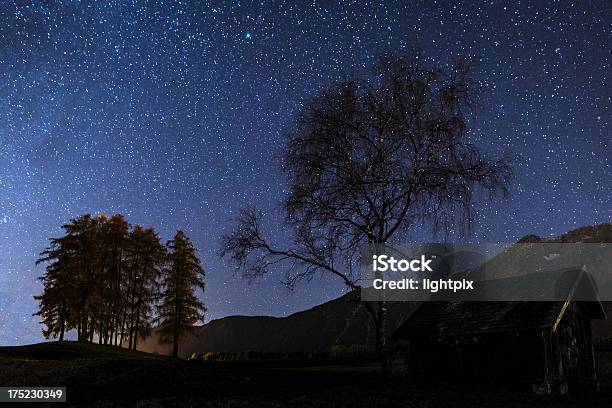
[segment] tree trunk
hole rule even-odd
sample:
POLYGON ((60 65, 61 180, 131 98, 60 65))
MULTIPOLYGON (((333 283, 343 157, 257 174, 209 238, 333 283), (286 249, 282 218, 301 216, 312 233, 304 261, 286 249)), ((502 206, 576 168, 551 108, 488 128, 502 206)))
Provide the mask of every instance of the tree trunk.
POLYGON ((145 280, 146 276, 148 257, 144 261, 144 266, 142 272, 142 278, 140 284, 139 292, 137 300, 136 309, 135 333, 134 338, 133 350, 136 350, 139 331, 141 312, 142 301, 144 293, 145 280))
MULTIPOLYGON (((128 317, 129 309, 132 305, 132 292, 133 286, 135 286, 133 270, 138 261, 138 256, 132 261, 132 267, 129 271, 127 279, 127 291, 121 324, 120 345, 122 345, 125 339, 125 329, 131 330, 131 328, 128 324, 128 317)), ((129 340, 129 344, 131 344, 131 337, 129 340)))
POLYGON ((64 339, 65 325, 65 320, 62 316, 60 324, 60 333, 59 340, 61 343, 64 339))
POLYGON ((386 321, 386 302, 379 302, 378 306, 377 317, 375 320, 376 334, 376 347, 379 360, 380 360, 383 377, 388 378, 390 377, 392 368, 391 361, 387 344, 385 325, 386 321))
POLYGON ((180 334, 180 318, 181 314, 180 312, 181 310, 177 300, 177 301, 175 305, 175 315, 176 319, 173 330, 174 330, 173 335, 173 356, 174 358, 178 358, 178 354, 180 334))
POLYGON ((381 301, 379 302, 375 302, 375 307, 369 302, 363 302, 373 321, 375 326, 375 346, 378 359, 380 363, 383 376, 385 379, 389 378, 391 374, 392 366, 387 344, 385 325, 386 321, 386 302, 381 301))
POLYGON ((179 342, 179 333, 178 326, 179 325, 175 326, 173 340, 173 350, 172 354, 173 358, 178 358, 179 342))
POLYGON ((179 293, 180 283, 179 278, 182 274, 177 273, 176 277, 175 288, 176 291, 175 296, 175 317, 173 345, 173 357, 178 359, 178 353, 180 333, 181 315, 181 309, 182 305, 180 304, 179 293))
POLYGON ((92 318, 91 328, 89 334, 89 342, 92 343, 93 343, 94 333, 95 329, 95 325, 92 318))

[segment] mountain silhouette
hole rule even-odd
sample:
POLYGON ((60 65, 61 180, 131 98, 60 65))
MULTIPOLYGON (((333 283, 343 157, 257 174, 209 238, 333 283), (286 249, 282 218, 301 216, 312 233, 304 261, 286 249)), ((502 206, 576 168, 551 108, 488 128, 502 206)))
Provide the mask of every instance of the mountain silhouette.
MULTIPOLYGON (((286 317, 254 316, 231 316, 211 321, 202 326, 197 327, 192 335, 182 341, 179 351, 181 357, 190 357, 193 353, 214 352, 246 352, 250 351, 266 353, 312 352, 329 351, 331 347, 338 345, 350 346, 355 344, 373 347, 375 342, 373 322, 360 300, 358 293, 350 292, 338 298, 286 317)), ((612 224, 604 223, 599 225, 580 227, 558 237, 544 238, 534 235, 528 235, 520 239, 518 243, 569 243, 586 242, 612 243, 612 224)), ((414 311, 418 304, 407 302, 388 302, 387 333, 391 333, 414 311)), ((159 344, 159 335, 154 331, 153 335, 139 342, 137 350, 167 355, 171 352, 171 344, 159 344)), ((612 336, 612 320, 594 320, 593 325, 593 336, 612 336)), ((606 314, 612 317, 612 302, 603 302, 606 314)))
MULTIPOLYGON (((286 317, 254 316, 231 316, 211 321, 202 326, 196 328, 194 334, 182 341, 179 350, 180 357, 188 357, 194 353, 207 352, 245 352, 250 351, 266 353, 310 352, 329 351, 331 347, 338 345, 350 346, 356 344, 374 347, 375 337, 374 325, 367 311, 359 299, 359 294, 351 292, 338 298, 304 311, 298 312, 286 317)), ((387 329, 391 333, 406 318, 413 312, 415 304, 403 303, 389 303, 387 329)), ((162 354, 170 353, 172 345, 159 343, 159 335, 155 331, 152 336, 138 342, 138 350, 162 354)))

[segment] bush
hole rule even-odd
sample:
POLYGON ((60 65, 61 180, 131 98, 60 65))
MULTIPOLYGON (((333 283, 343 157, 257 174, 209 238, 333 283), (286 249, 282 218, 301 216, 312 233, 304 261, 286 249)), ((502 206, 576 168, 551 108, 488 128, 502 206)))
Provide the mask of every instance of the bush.
POLYGON ((257 360, 279 360, 300 359, 329 358, 329 353, 325 352, 298 352, 276 353, 269 353, 250 351, 245 352, 211 352, 193 353, 188 360, 209 362, 218 361, 234 361, 257 360))
POLYGON ((336 345, 331 347, 329 354, 331 358, 346 360, 351 360, 366 359, 371 358, 377 356, 373 348, 365 345, 354 344, 349 346, 345 345, 336 345))

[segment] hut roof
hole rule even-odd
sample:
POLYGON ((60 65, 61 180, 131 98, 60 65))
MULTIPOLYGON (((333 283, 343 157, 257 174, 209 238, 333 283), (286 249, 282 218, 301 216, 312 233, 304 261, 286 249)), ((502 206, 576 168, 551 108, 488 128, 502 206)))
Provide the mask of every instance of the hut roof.
POLYGON ((434 302, 424 302, 419 308, 394 334, 393 338, 467 335, 491 332, 503 332, 545 327, 553 325, 562 306, 562 302, 450 302, 436 301, 434 302))
MULTIPOLYGON (((575 273, 564 273, 564 277, 570 277, 568 282, 561 286, 565 294, 561 296, 565 301, 479 301, 475 302, 463 301, 431 301, 423 302, 409 318, 393 334, 392 338, 399 339, 415 337, 451 336, 471 335, 489 333, 504 333, 533 329, 550 328, 555 331, 570 303, 575 301, 582 305, 589 318, 600 319, 606 318, 601 302, 597 301, 582 302, 577 300, 588 299, 594 299, 593 295, 584 294, 592 290, 591 279, 584 279, 585 275, 580 270, 575 273)), ((516 277, 512 279, 522 281, 522 277, 516 277)), ((525 282, 520 283, 523 287, 525 282)))

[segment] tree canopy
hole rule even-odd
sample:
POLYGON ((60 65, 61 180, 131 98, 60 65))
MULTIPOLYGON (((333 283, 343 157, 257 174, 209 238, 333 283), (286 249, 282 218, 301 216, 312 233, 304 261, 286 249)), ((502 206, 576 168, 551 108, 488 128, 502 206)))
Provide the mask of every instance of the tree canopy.
MULTIPOLYGON (((166 266, 175 264, 175 240, 171 241, 169 253, 154 228, 145 228, 139 225, 131 227, 121 214, 109 217, 102 215, 95 217, 88 214, 72 220, 63 226, 65 236, 50 239, 50 246, 42 253, 36 264, 44 263, 46 267, 44 275, 40 279, 43 284, 43 294, 34 297, 39 301, 40 308, 36 315, 40 316, 45 327, 42 332, 46 338, 57 337, 63 341, 66 331, 75 330, 79 341, 97 341, 101 344, 125 345, 136 350, 138 339, 150 334, 156 319, 158 302, 166 297, 169 286, 163 285, 172 269, 166 266)), ((187 285, 194 285, 203 290, 203 281, 187 281, 187 285)), ((200 264, 191 245, 190 262, 200 264)), ((184 242, 190 242, 181 231, 179 235, 184 242)), ((183 320, 184 325, 193 324, 194 320, 183 320)), ((189 298, 203 306, 200 300, 189 298)))
MULTIPOLYGON (((471 64, 459 62, 447 70, 427 64, 423 55, 417 51, 410 53, 390 53, 380 56, 370 76, 343 81, 323 90, 300 109, 292 130, 287 136, 283 158, 290 189, 283 202, 287 224, 293 233, 293 240, 289 245, 276 246, 266 238, 260 226, 261 215, 255 207, 246 207, 241 213, 233 230, 222 238, 222 255, 228 257, 246 277, 261 276, 283 261, 287 267, 286 283, 290 286, 319 274, 339 277, 351 290, 358 290, 358 278, 354 272, 362 245, 368 243, 383 243, 400 239, 413 226, 428 223, 434 230, 456 228, 464 232, 470 230, 476 194, 481 189, 491 194, 505 193, 513 175, 507 158, 487 158, 468 136, 470 122, 482 108, 483 85, 475 78, 471 64)), ((377 346, 384 361, 384 303, 366 305, 377 327, 377 346)))

